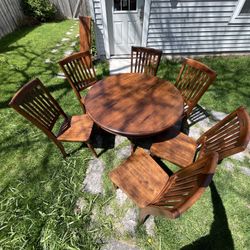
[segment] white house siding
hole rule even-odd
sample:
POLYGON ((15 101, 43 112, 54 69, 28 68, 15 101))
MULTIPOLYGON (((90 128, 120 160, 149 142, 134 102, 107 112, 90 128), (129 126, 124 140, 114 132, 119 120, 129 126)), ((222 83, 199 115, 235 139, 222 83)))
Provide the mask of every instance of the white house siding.
POLYGON ((184 0, 151 0, 151 5, 150 9, 148 30, 146 43, 148 47, 153 47, 158 49, 162 49, 164 53, 169 54, 194 53, 207 53, 246 52, 244 51, 250 52, 250 23, 246 24, 235 24, 229 23, 235 9, 238 0, 230 1, 220 1, 210 0, 206 1, 184 0))
POLYGON ((105 55, 104 39, 103 32, 103 27, 102 10, 101 1, 105 1, 103 0, 93 0, 93 9, 94 11, 93 16, 95 24, 96 41, 97 51, 99 56, 105 55))

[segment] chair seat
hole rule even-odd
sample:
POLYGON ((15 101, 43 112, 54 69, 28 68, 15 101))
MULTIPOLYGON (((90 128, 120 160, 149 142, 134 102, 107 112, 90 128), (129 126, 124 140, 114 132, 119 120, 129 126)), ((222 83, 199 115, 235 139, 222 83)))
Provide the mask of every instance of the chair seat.
POLYGON ((169 161, 181 167, 185 167, 193 163, 197 147, 197 144, 195 140, 185 134, 173 129, 169 130, 168 130, 166 135, 162 137, 156 142, 151 145, 150 150, 151 153, 156 156, 169 161))
POLYGON ((89 140, 93 125, 93 121, 90 119, 88 115, 84 114, 83 115, 73 116, 71 118, 68 124, 66 121, 61 127, 59 134, 57 137, 58 140, 63 141, 67 141, 84 142, 89 140))
POLYGON ((115 169, 109 173, 109 177, 111 178, 112 182, 122 190, 136 203, 138 207, 142 208, 145 207, 153 201, 160 193, 165 186, 169 178, 166 172, 141 148, 138 148, 133 155, 128 158, 125 162, 115 169))

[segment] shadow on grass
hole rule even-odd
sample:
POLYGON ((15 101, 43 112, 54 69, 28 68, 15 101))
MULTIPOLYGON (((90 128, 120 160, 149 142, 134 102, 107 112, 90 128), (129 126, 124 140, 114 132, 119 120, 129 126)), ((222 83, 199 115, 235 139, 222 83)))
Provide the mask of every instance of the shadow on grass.
POLYGON ((234 249, 234 244, 230 229, 229 229, 226 212, 221 198, 213 181, 212 181, 210 185, 212 200, 213 206, 214 220, 211 226, 210 232, 209 235, 202 237, 196 241, 191 244, 181 248, 182 250, 205 249, 234 249))

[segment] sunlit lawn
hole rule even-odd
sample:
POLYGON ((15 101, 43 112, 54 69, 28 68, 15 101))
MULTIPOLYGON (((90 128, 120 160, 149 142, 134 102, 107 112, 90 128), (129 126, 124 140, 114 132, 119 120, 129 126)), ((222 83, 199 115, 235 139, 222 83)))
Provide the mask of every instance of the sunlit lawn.
MULTIPOLYGON (((82 183, 86 173, 87 164, 93 156, 85 146, 77 150, 81 144, 65 144, 67 152, 76 151, 64 161, 56 147, 37 129, 8 107, 8 102, 17 90, 26 82, 35 77, 39 77, 44 83, 66 112, 70 114, 81 114, 81 108, 70 86, 65 80, 56 77, 59 71, 57 61, 62 58, 65 50, 69 50, 71 42, 65 42, 54 55, 51 52, 61 40, 69 29, 75 22, 70 20, 57 23, 51 23, 31 28, 24 28, 11 34, 0 41, 0 62, 1 66, 0 79, 0 117, 1 121, 0 134, 0 157, 1 161, 0 176, 0 249, 92 249, 99 248, 102 244, 101 239, 113 237, 118 237, 112 226, 112 220, 107 216, 100 217, 100 221, 93 226, 90 218, 95 207, 102 211, 103 206, 108 204, 114 193, 111 184, 104 175, 105 195, 96 196, 82 192, 82 183), (75 204, 79 197, 84 197, 88 202, 87 207, 79 214, 74 213, 75 204), (44 62, 49 58, 53 61, 50 65, 44 62)), ((233 161, 236 170, 231 172, 219 167, 214 179, 214 183, 194 206, 180 218, 175 221, 156 217, 156 233, 154 237, 147 236, 144 227, 138 227, 135 239, 128 235, 124 238, 129 241, 135 241, 143 249, 220 249, 246 249, 250 247, 249 230, 250 220, 249 214, 250 204, 249 187, 250 183, 249 178, 239 171, 240 166, 249 167, 249 161, 241 162, 233 161)), ((218 72, 218 79, 202 98, 201 103, 205 108, 229 113, 240 105, 244 105, 250 108, 250 57, 241 57, 223 58, 204 58, 200 59, 218 72)), ((163 78, 174 80, 180 68, 180 63, 175 61, 166 61, 161 64, 158 75, 163 78)), ((112 148, 101 156, 107 168, 105 174, 117 164, 115 152, 112 148)), ((100 61, 97 65, 97 73, 100 78, 108 72, 108 64, 100 61)), ((74 26, 74 33, 71 39, 77 41, 78 26, 74 26)), ((77 44, 74 49, 79 49, 77 44)))

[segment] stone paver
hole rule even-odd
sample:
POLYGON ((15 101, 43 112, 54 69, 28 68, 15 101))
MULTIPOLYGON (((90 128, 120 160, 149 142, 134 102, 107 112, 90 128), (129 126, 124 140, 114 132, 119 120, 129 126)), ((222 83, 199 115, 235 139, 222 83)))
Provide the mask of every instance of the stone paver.
POLYGON ((195 139, 195 140, 199 138, 203 133, 202 129, 196 124, 196 125, 190 128, 189 133, 188 135, 194 139, 195 139))
POLYGON ((71 32, 66 32, 66 35, 71 35, 73 33, 71 32))
POLYGON ((70 46, 72 47, 76 46, 76 42, 72 42, 70 46))
POLYGON ((239 153, 238 153, 231 156, 229 158, 239 161, 244 161, 244 160, 246 156, 246 151, 244 151, 239 153))
POLYGON ((234 171, 234 164, 230 161, 226 161, 223 166, 225 169, 231 172, 234 171))
POLYGON ((123 147, 117 151, 116 155, 119 160, 124 160, 128 158, 131 154, 131 147, 130 145, 128 146, 123 147))
POLYGON ((153 237, 154 235, 155 237, 155 225, 154 216, 149 216, 149 217, 146 221, 145 223, 146 231, 148 235, 153 237))
POLYGON ((250 176, 250 169, 246 167, 240 167, 240 171, 244 174, 248 176, 250 176))
POLYGON ((113 60, 113 58, 109 60, 109 64, 110 74, 113 75, 111 74, 124 73, 129 73, 130 71, 131 60, 127 58, 120 59, 120 58, 118 59, 114 58, 113 60))
POLYGON ((70 41, 70 38, 62 38, 62 40, 60 41, 65 42, 70 41))
POLYGON ((63 72, 59 72, 57 75, 57 78, 63 79, 67 79, 66 78, 63 72))
POLYGON ((49 58, 45 60, 46 65, 47 64, 52 63, 51 58, 50 60, 49 58))
POLYGON ((126 201, 128 197, 127 196, 122 190, 118 188, 116 191, 116 200, 118 205, 122 206, 126 201))
POLYGON ((84 210, 83 209, 87 207, 88 205, 87 201, 82 197, 78 199, 76 203, 76 205, 74 211, 76 214, 80 213, 84 210))
POLYGON ((219 121, 225 118, 227 115, 226 113, 215 111, 211 111, 211 115, 213 120, 218 121, 219 121))
POLYGON ((112 215, 113 217, 115 214, 115 210, 113 208, 113 206, 112 208, 109 204, 109 206, 105 207, 104 211, 106 216, 112 215))
POLYGON ((123 227, 118 230, 122 233, 131 233, 129 234, 133 235, 135 234, 135 230, 137 225, 137 210, 134 208, 129 208, 121 222, 121 223, 123 227))
POLYGON ((53 49, 52 51, 51 49, 51 53, 57 53, 59 51, 57 49, 53 49))
POLYGON ((115 240, 111 240, 110 242, 101 247, 101 250, 140 250, 140 248, 136 247, 138 246, 128 244, 128 243, 123 242, 115 240))
POLYGON ((127 138, 123 136, 116 135, 115 140, 115 147, 119 146, 121 144, 126 141, 127 141, 127 138))
POLYGON ((95 158, 96 159, 90 160, 86 173, 86 176, 84 180, 83 185, 84 185, 83 190, 89 192, 93 194, 102 194, 104 193, 102 177, 104 170, 105 167, 103 162, 99 159, 95 158))
POLYGON ((68 56, 72 54, 73 52, 73 50, 68 50, 64 52, 64 56, 68 56))

